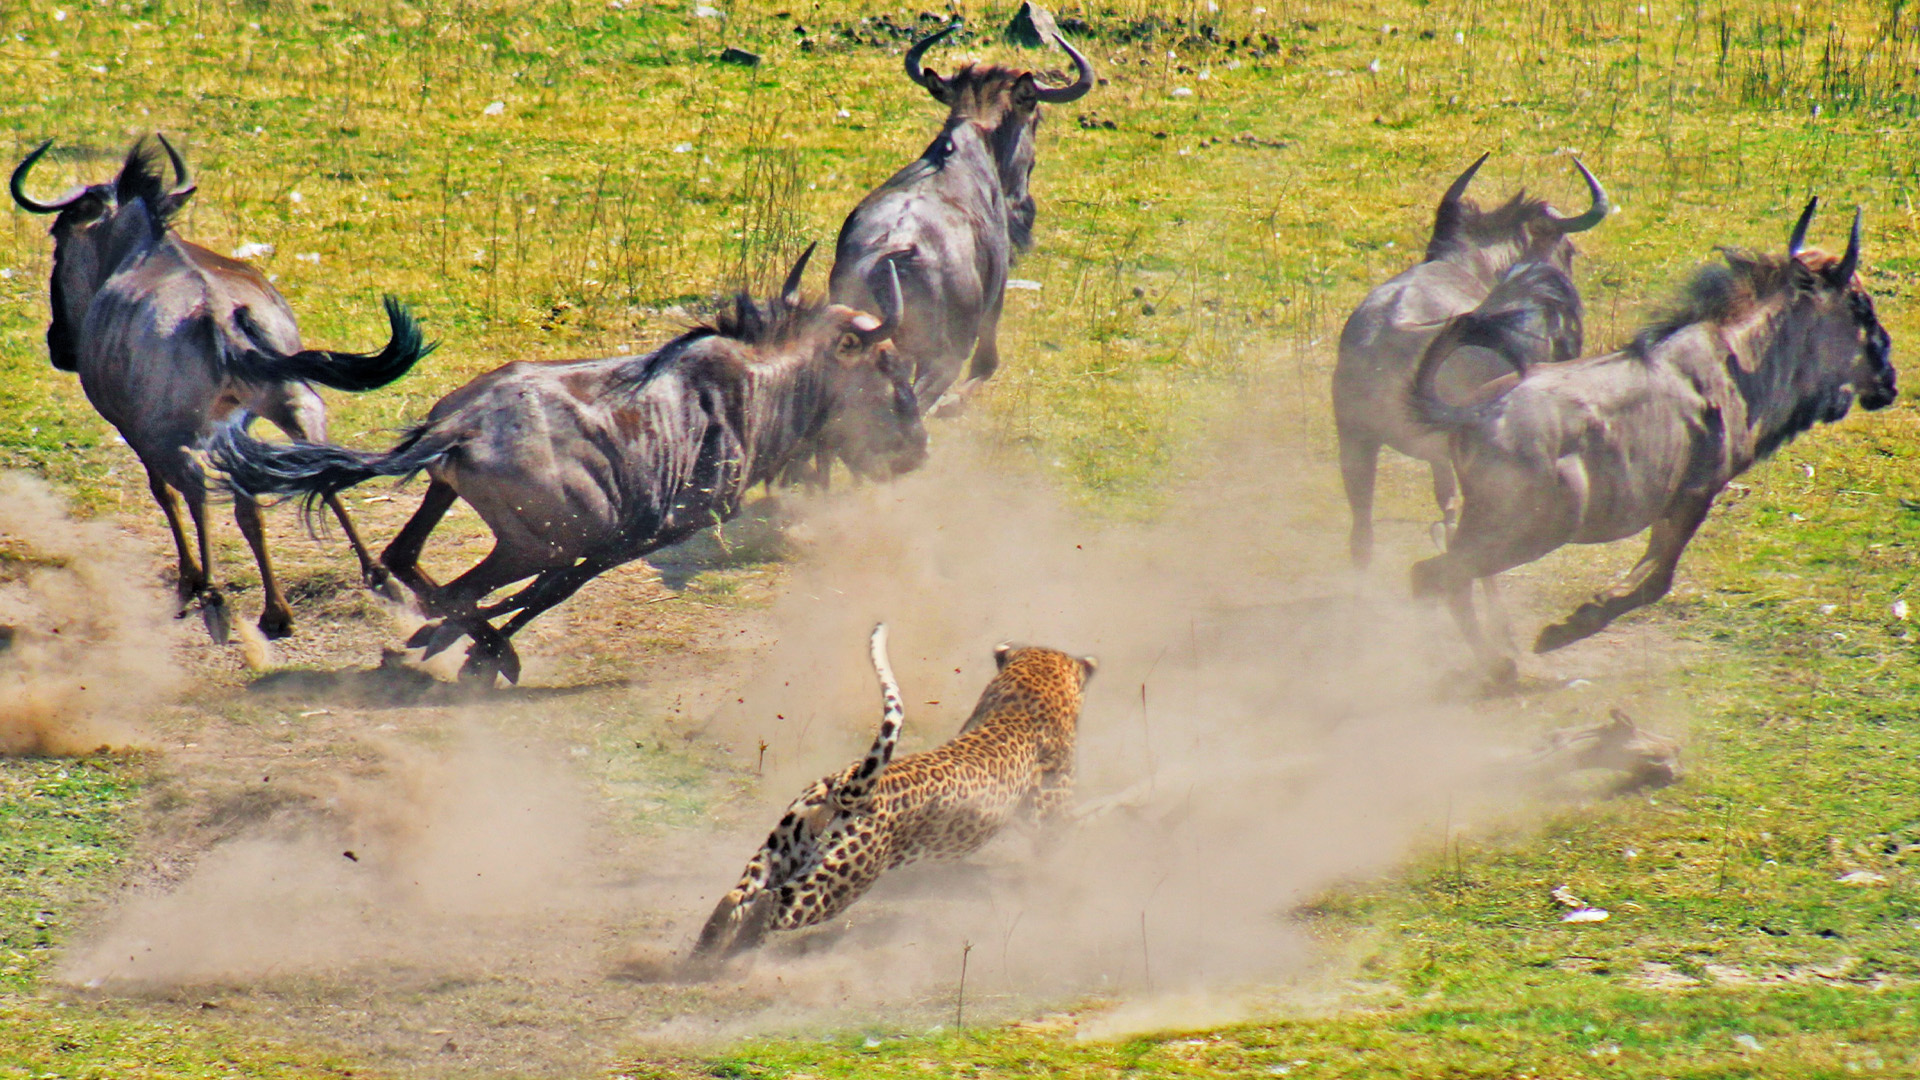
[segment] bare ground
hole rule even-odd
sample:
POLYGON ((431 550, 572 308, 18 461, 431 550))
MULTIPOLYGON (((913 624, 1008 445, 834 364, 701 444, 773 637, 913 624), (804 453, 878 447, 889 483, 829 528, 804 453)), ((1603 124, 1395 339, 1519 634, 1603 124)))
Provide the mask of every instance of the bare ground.
MULTIPOLYGON (((518 639, 527 668, 521 687, 477 693, 382 657, 412 626, 412 617, 360 589, 345 544, 308 539, 290 508, 269 515, 273 545, 296 605, 296 637, 271 644, 213 646, 196 618, 174 621, 163 647, 191 676, 189 692, 142 725, 159 763, 138 811, 136 848, 117 891, 99 901, 49 993, 181 1023, 216 1024, 323 1047, 396 1075, 580 1076, 646 1047, 697 1045, 738 1033, 885 1018, 925 1024, 946 1013, 948 988, 926 977, 876 995, 874 972, 927 936, 916 929, 1005 899, 996 882, 1019 873, 1023 839, 995 846, 960 875, 909 871, 840 924, 784 945, 774 960, 702 987, 620 977, 672 959, 765 828, 764 808, 792 792, 756 790, 752 743, 708 730, 713 717, 742 708, 781 640, 780 600, 791 599, 794 565, 761 560, 780 545, 764 521, 611 572, 518 639)), ((1267 604, 1253 602, 1184 621, 1195 655, 1241 641, 1284 653, 1304 673, 1384 646, 1372 621, 1398 590, 1390 582, 1267 604)), ((1676 657, 1673 642, 1645 620, 1526 666, 1527 680, 1498 710, 1522 719, 1546 697, 1565 713, 1632 701, 1669 729, 1685 723, 1658 687, 1676 657)), ((1003 939, 1000 978, 976 974, 984 1014, 1017 1014, 1031 998, 1003 939)), ((412 489, 389 500, 376 491, 354 505, 368 536, 390 536, 413 505, 412 489)), ((236 617, 257 615, 258 593, 228 521, 220 522, 236 617)), ((471 516, 454 519, 428 561, 446 570, 478 556, 482 537, 471 516)), ((170 571, 158 516, 139 507, 124 520, 153 559, 156 584, 170 571)), ((1133 992, 1123 959, 1074 984, 1076 998, 1133 992)), ((1147 731, 1148 779, 1181 775, 1162 734, 1156 761, 1147 731)), ((1103 711, 1131 708, 1132 686, 1123 681, 1103 711)), ((1124 787, 1096 773, 1090 800, 1124 787)))

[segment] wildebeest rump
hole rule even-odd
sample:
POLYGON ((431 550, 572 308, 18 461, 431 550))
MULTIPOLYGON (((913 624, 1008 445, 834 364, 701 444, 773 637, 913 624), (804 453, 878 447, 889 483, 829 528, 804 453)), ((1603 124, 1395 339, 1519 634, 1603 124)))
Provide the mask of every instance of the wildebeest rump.
POLYGON ((1483 344, 1520 368, 1526 359, 1503 344, 1502 316, 1456 318, 1435 340, 1421 362, 1410 396, 1415 415, 1447 438, 1465 498, 1458 530, 1448 551, 1413 567, 1415 593, 1445 597, 1471 646, 1501 674, 1511 673, 1513 662, 1488 647, 1475 616, 1470 583, 1539 558, 1566 543, 1607 543, 1653 527, 1647 550, 1621 591, 1599 595, 1538 635, 1534 651, 1546 652, 1592 635, 1626 612, 1661 598, 1669 588, 1679 557, 1726 483, 1812 425, 1844 418, 1856 397, 1867 410, 1886 407, 1897 395, 1888 334, 1877 320, 1871 298, 1855 275, 1861 250, 1860 216, 1856 214, 1847 253, 1839 258, 1801 248, 1818 200, 1810 201, 1794 228, 1785 256, 1725 252, 1726 263, 1699 271, 1674 314, 1643 331, 1629 347, 1607 355, 1530 368, 1508 392, 1468 405, 1446 403, 1434 390, 1434 372, 1449 352, 1467 343, 1483 344))
POLYGON ((914 389, 923 409, 932 408, 954 384, 971 352, 968 385, 990 377, 998 365, 997 331, 1009 268, 1016 253, 1030 249, 1036 209, 1028 184, 1035 162, 1040 103, 1068 103, 1086 94, 1096 82, 1091 63, 1062 38, 1055 38, 1077 66, 1076 82, 1056 89, 1039 85, 1032 72, 999 66, 966 65, 947 78, 920 66, 924 52, 958 28, 957 21, 913 45, 905 55, 905 74, 951 110, 942 130, 919 158, 865 197, 845 221, 839 235, 830 285, 835 302, 871 311, 882 264, 890 260, 897 266, 905 303, 895 344, 914 367, 914 389))
MULTIPOLYGON (((404 306, 386 297, 391 339, 377 355, 303 350, 294 318, 284 299, 255 268, 186 241, 169 224, 195 189, 182 158, 162 136, 157 148, 143 139, 132 146, 114 183, 78 186, 45 203, 26 194, 27 175, 53 143, 42 143, 14 169, 9 187, 16 203, 29 212, 55 215, 49 351, 56 369, 77 372, 89 401, 121 434, 146 468, 152 494, 167 516, 177 548, 181 600, 199 597, 213 637, 225 641, 228 621, 220 592, 212 585, 204 475, 187 450, 234 413, 264 416, 295 438, 319 442, 327 438, 325 406, 308 381, 359 392, 393 382, 430 350, 404 306), (197 532, 198 558, 189 547, 174 493, 183 496, 197 532), (170 188, 162 182, 158 156, 164 150, 177 178, 170 188)), ((289 634, 292 614, 270 566, 257 504, 243 496, 235 503, 235 517, 259 564, 266 604, 258 625, 269 638, 289 634)), ((384 583, 384 574, 362 544, 342 503, 328 499, 372 587, 384 583)))
POLYGON ((482 375, 438 401, 425 420, 385 454, 309 445, 269 446, 230 428, 217 433, 207 453, 239 491, 325 496, 374 477, 427 472, 432 481, 418 510, 381 556, 384 563, 441 622, 424 627, 411 643, 437 653, 465 635, 472 638, 463 675, 491 681, 496 671, 517 682, 520 665, 509 638, 600 573, 733 517, 750 487, 776 477, 796 453, 825 441, 854 469, 871 474, 898 473, 920 465, 927 441, 907 369, 889 342, 900 311, 897 287, 883 292, 882 319, 838 304, 801 302, 798 291, 804 254, 779 298, 763 305, 742 294, 730 315, 689 331, 652 354, 593 360, 512 363, 482 375), (497 544, 481 562, 442 587, 417 566, 426 539, 457 497, 470 503, 492 531, 497 544), (533 582, 491 605, 480 605, 489 593, 531 577, 533 582), (513 616, 497 630, 490 619, 513 616))
MULTIPOLYGON (((1530 262, 1546 263, 1570 279, 1574 248, 1567 236, 1599 225, 1611 209, 1604 188, 1578 160, 1573 163, 1590 190, 1591 209, 1575 217, 1562 217, 1545 202, 1518 192, 1503 205, 1484 211, 1464 193, 1488 155, 1481 156, 1452 183, 1441 199, 1423 261, 1372 290, 1348 319, 1341 336, 1332 389, 1343 480, 1353 518, 1349 547, 1354 564, 1364 567, 1371 557, 1373 496, 1379 451, 1385 445, 1430 464, 1435 498, 1450 528, 1456 488, 1444 438, 1414 420, 1402 404, 1421 356, 1447 320, 1480 306, 1515 267, 1530 262)), ((1576 294, 1574 304, 1551 336, 1538 340, 1546 351, 1529 357, 1533 361, 1571 359, 1582 351, 1583 321, 1576 294)), ((1477 350, 1452 359, 1446 385, 1464 391, 1506 372, 1504 363, 1477 350)))

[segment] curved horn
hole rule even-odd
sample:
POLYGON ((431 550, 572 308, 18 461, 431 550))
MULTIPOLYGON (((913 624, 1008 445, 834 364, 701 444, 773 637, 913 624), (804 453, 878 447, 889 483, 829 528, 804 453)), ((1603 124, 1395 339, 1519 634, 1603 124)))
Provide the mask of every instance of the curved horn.
POLYGON ((1586 182, 1590 193, 1591 205, 1588 211, 1575 217, 1565 218, 1553 214, 1561 233, 1581 232, 1597 226, 1609 215, 1611 208, 1606 192, 1600 183, 1579 159, 1575 158, 1572 163, 1586 182))
POLYGON ((1831 272, 1831 280, 1842 287, 1847 286, 1852 280, 1858 266, 1862 243, 1862 210, 1857 208, 1850 236, 1849 246, 1841 261, 1831 272))
POLYGON ((192 194, 197 186, 193 180, 182 156, 162 133, 156 132, 155 135, 169 158, 176 182, 172 190, 168 192, 169 197, 177 199, 192 194))
POLYGON ((1095 85, 1095 72, 1090 62, 1061 35, 1055 33, 1054 40, 1075 62, 1078 74, 1076 81, 1068 86, 1055 88, 1036 87, 1036 96, 1040 102, 1058 104, 1074 101, 1088 93, 1095 85))
POLYGON ((1478 170, 1490 158, 1490 151, 1483 154, 1456 178, 1443 195, 1441 202, 1443 208, 1457 203, 1463 196, 1478 170))
POLYGON ((10 191, 15 202, 23 209, 31 213, 44 214, 55 213, 84 196, 88 189, 83 185, 79 185, 48 203, 37 202, 26 194, 24 186, 26 178, 32 168, 51 146, 54 140, 49 139, 33 150, 13 171, 10 181, 10 191))
POLYGON ((885 258, 888 285, 885 291, 873 290, 881 308, 881 324, 873 330, 863 334, 864 340, 875 343, 892 337, 899 325, 903 307, 902 295, 895 255, 890 255, 885 258))
POLYGON ((1813 196, 1806 205, 1796 223, 1788 241, 1787 250, 1789 257, 1797 256, 1804 246, 1807 232, 1818 205, 1818 196, 1813 196))
POLYGON ((927 49, 961 27, 961 20, 956 18, 938 31, 911 46, 905 55, 904 64, 907 77, 914 82, 932 91, 940 77, 923 72, 920 61, 927 49))
POLYGON ((790 305, 797 304, 800 299, 800 294, 804 272, 812 255, 817 247, 817 240, 806 248, 791 269, 785 280, 780 293, 781 298, 790 305))

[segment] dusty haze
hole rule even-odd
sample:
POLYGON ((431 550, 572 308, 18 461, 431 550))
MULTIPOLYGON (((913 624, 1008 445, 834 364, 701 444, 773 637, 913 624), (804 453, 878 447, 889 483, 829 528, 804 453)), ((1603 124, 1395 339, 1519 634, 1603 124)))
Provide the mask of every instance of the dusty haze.
MULTIPOLYGON (((1531 734, 1494 706, 1453 704, 1467 656, 1440 612, 1413 609, 1397 572, 1349 572, 1330 475, 1265 436, 1213 447, 1148 525, 1117 522, 1077 510, 1015 451, 996 452, 948 429, 930 467, 897 483, 842 490, 800 506, 799 550, 772 610, 717 613, 718 624, 770 640, 721 710, 692 720, 691 735, 728 748, 738 778, 762 770, 747 799, 718 802, 705 825, 635 834, 610 826, 579 760, 543 730, 502 730, 484 704, 452 712, 442 738, 401 742, 351 732, 379 765, 341 774, 203 854, 185 879, 137 890, 68 953, 61 976, 79 988, 258 987, 265 1012, 356 1046, 419 1046, 415 1067, 436 1076, 440 1038, 501 1067, 561 1076, 640 1042, 698 1043, 742 1034, 872 1022, 917 1026, 951 1021, 965 946, 970 1021, 1094 998, 1127 1003, 1081 1029, 1099 1035, 1220 1021, 1315 965, 1316 952, 1295 908, 1329 887, 1387 869, 1413 846, 1519 806, 1519 793, 1487 782, 1489 762, 1531 734), (609 980, 626 958, 680 954, 792 796, 864 752, 879 718, 879 695, 865 654, 868 630, 886 620, 908 708, 904 750, 928 748, 952 735, 993 673, 992 646, 1008 639, 1097 656, 1078 742, 1080 824, 1050 838, 1016 830, 966 862, 898 870, 833 925, 786 936, 703 987, 609 980), (477 988, 457 1000, 432 996, 463 979, 477 988)), ((666 675, 642 668, 625 699, 635 711, 680 690, 666 675)), ((544 717, 563 727, 594 699, 556 697, 544 717)), ((702 670, 683 686, 711 692, 715 673, 702 670)))
POLYGON ((0 472, 0 626, 7 629, 8 646, 0 654, 0 755, 66 755, 127 746, 135 737, 138 716, 179 684, 177 669, 166 649, 167 600, 152 581, 143 546, 108 522, 74 520, 64 499, 39 478, 20 472, 0 472))

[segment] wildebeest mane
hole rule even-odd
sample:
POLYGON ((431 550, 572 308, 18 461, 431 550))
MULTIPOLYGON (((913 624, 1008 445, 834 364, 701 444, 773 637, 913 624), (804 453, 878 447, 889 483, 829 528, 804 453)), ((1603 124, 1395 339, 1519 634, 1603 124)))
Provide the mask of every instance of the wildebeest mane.
POLYGON ((777 344, 798 334, 827 307, 826 298, 802 298, 793 302, 779 295, 762 303, 742 289, 733 299, 731 304, 709 321, 692 326, 647 357, 629 383, 636 387, 644 385, 679 361, 693 345, 708 338, 719 337, 755 347, 777 344))
POLYGON ((981 110, 981 105, 989 105, 997 100, 997 95, 989 96, 986 92, 1001 85, 1010 87, 1022 77, 1033 74, 1029 70, 996 64, 965 63, 946 79, 953 96, 950 105, 959 116, 982 121, 998 121, 998 116, 981 110))
POLYGON ((1464 197, 1454 202, 1442 204, 1437 211, 1431 240, 1426 255, 1427 261, 1433 261, 1476 244, 1510 238, 1523 240, 1526 227, 1533 222, 1547 219, 1549 206, 1545 199, 1529 198, 1523 188, 1502 204, 1490 210, 1482 210, 1474 200, 1464 197))
POLYGON ((131 147, 115 183, 115 199, 119 206, 126 207, 136 199, 142 200, 152 218, 155 231, 163 231, 170 226, 172 217, 183 203, 167 198, 169 186, 164 175, 165 154, 155 140, 143 137, 131 147))
POLYGON ((1644 358, 1664 340, 1690 325, 1707 322, 1724 323, 1736 320, 1747 310, 1787 287, 1790 258, 1720 247, 1725 263, 1704 265, 1687 284, 1671 307, 1636 334, 1628 350, 1644 358))

